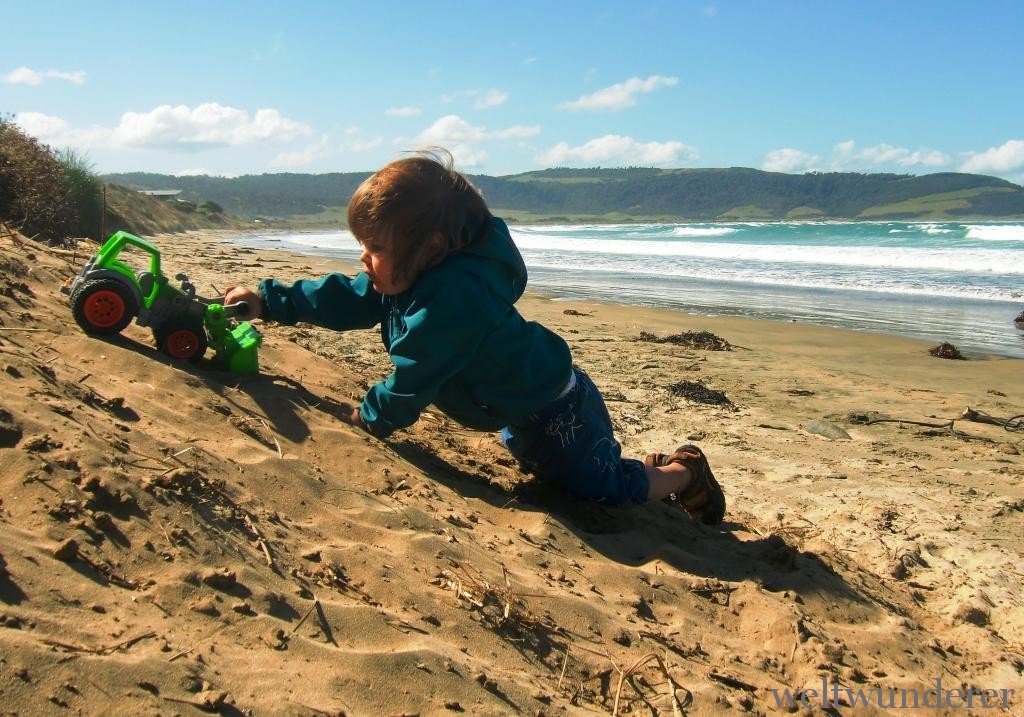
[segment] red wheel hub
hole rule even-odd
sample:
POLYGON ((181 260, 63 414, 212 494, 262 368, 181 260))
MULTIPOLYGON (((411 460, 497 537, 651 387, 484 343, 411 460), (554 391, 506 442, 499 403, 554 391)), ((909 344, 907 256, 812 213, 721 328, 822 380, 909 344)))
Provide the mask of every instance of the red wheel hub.
POLYGON ((85 319, 91 324, 99 328, 108 328, 115 325, 124 318, 126 310, 126 305, 122 296, 115 291, 107 289, 102 289, 91 293, 85 300, 83 306, 85 319))
POLYGON ((187 329, 178 329, 169 334, 165 343, 165 349, 168 354, 174 358, 189 359, 193 357, 199 348, 199 339, 197 335, 194 331, 187 329))

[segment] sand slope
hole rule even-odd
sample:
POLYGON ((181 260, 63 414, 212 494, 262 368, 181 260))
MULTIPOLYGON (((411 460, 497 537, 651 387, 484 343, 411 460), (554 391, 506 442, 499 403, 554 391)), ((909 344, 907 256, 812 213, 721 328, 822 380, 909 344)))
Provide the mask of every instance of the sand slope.
MULTIPOLYGON (((375 331, 336 334, 310 327, 262 326, 261 375, 240 378, 203 365, 174 366, 154 350, 148 330, 133 325, 114 341, 91 339, 79 330, 58 287, 86 258, 0 236, 0 702, 3 714, 251 714, 255 715, 540 714, 820 714, 820 708, 778 707, 772 689, 892 689, 967 688, 1016 690, 1004 710, 972 697, 976 714, 1019 714, 1024 696, 1024 567, 1024 434, 958 419, 950 429, 864 419, 883 416, 940 425, 969 406, 1002 417, 1024 413, 1024 361, 1000 359, 940 360, 919 342, 786 324, 705 318, 609 305, 524 299, 523 312, 561 332, 604 393, 628 454, 638 455, 690 439, 703 445, 728 493, 730 510, 723 529, 706 529, 664 504, 621 509, 579 504, 521 475, 492 435, 467 432, 433 411, 386 443, 360 433, 334 416, 389 370, 375 331), (735 345, 732 351, 704 351, 636 338, 707 329, 735 345), (730 405, 695 404, 667 387, 692 380, 725 394, 730 405), (818 419, 842 428, 850 438, 830 439, 807 430, 818 419)), ((214 234, 159 237, 168 274, 186 270, 205 295, 242 280, 312 276, 332 267, 324 260, 232 248, 214 234)), ((843 694, 831 713, 893 714, 875 704, 846 708, 843 694)), ((913 714, 966 714, 950 705, 913 714)))

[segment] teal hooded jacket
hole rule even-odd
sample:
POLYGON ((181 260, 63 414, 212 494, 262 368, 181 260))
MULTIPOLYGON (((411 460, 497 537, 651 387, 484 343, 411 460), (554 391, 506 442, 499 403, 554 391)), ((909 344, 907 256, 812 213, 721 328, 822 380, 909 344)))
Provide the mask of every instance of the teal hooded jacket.
POLYGON ((407 292, 389 297, 375 291, 367 275, 361 272, 351 279, 336 272, 315 280, 301 280, 289 285, 267 278, 260 283, 264 318, 285 324, 308 323, 336 330, 367 328, 380 324, 382 338, 395 370, 368 390, 359 411, 373 434, 382 437, 414 423, 430 403, 467 428, 491 432, 521 421, 554 400, 570 379, 572 368, 570 351, 564 340, 538 323, 525 320, 513 306, 526 289, 526 266, 503 221, 493 217, 473 243, 421 274, 407 292))

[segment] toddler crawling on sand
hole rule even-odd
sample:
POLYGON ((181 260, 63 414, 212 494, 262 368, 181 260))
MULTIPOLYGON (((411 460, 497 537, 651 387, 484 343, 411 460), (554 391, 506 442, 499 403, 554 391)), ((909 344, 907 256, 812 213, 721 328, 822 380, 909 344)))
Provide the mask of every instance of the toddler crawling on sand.
POLYGON ((479 192, 453 167, 448 153, 423 153, 387 164, 356 189, 348 208, 348 226, 361 245, 363 270, 352 279, 336 273, 287 285, 270 278, 261 281, 258 291, 243 287, 229 287, 224 303, 244 301, 255 307, 248 318, 263 318, 287 324, 305 322, 340 331, 380 325, 382 338, 395 369, 387 378, 370 388, 361 404, 346 420, 380 438, 414 423, 430 403, 470 430, 501 431, 502 441, 525 470, 582 498, 611 503, 671 500, 708 525, 722 522, 726 500, 700 448, 685 444, 670 454, 652 453, 643 461, 622 457, 602 396, 586 373, 572 364, 569 348, 563 339, 539 324, 526 321, 514 307, 527 285, 526 266, 503 221, 492 216, 479 192))

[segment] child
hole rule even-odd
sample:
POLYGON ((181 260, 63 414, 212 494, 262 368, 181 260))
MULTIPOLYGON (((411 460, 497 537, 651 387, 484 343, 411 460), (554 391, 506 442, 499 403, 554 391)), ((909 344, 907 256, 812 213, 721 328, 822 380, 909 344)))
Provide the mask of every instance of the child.
POLYGON ((414 423, 430 403, 468 429, 501 432, 502 442, 526 470, 583 498, 612 503, 669 500, 709 525, 722 522, 726 499, 699 447, 684 445, 671 454, 651 453, 644 461, 622 458, 603 399, 586 373, 573 366, 566 341, 537 323, 526 321, 514 307, 528 282, 525 264, 503 221, 492 216, 479 192, 453 168, 450 154, 423 153, 388 164, 364 182, 355 192, 348 207, 348 226, 361 245, 363 270, 352 279, 336 273, 287 285, 270 278, 260 282, 258 293, 243 287, 230 287, 224 302, 247 301, 253 309, 247 318, 261 317, 286 324, 305 322, 336 330, 381 326, 381 335, 394 366, 392 374, 372 387, 346 420, 380 438, 414 423))

